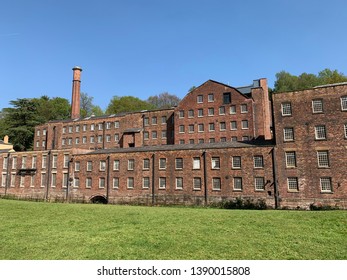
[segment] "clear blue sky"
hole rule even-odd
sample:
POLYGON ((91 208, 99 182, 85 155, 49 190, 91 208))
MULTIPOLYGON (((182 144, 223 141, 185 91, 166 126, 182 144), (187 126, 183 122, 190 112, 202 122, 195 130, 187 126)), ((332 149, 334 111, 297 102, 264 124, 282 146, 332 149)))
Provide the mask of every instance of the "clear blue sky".
POLYGON ((81 90, 94 97, 94 103, 105 110, 112 96, 134 95, 142 99, 167 91, 182 98, 192 86, 197 86, 211 79, 237 87, 251 84, 253 79, 267 77, 269 86, 273 87, 276 73, 282 70, 298 75, 304 72, 316 74, 325 68, 335 69, 347 75, 347 0, 318 1, 310 0, 265 0, 261 1, 239 0, 100 0, 96 1, 86 0, 2 0, 0 7, 0 109, 9 106, 9 101, 19 98, 30 98, 45 95, 71 99, 72 66, 78 65, 83 68, 81 90))

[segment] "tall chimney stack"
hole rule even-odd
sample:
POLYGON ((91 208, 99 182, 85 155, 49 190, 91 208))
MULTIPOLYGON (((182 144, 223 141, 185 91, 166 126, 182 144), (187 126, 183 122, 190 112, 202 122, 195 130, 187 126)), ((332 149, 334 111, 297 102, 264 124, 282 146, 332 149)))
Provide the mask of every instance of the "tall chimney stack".
POLYGON ((74 119, 79 118, 80 116, 80 94, 81 74, 82 70, 80 67, 76 66, 72 69, 73 71, 73 77, 72 92, 71 111, 71 118, 74 119))

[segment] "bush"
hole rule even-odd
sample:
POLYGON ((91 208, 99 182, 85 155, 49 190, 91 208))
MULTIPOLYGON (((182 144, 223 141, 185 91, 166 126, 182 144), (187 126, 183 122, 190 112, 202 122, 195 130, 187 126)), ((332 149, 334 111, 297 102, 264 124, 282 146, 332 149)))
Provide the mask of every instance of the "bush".
POLYGON ((210 204, 211 207, 225 209, 245 209, 264 210, 268 208, 264 199, 259 199, 255 200, 251 198, 246 198, 238 197, 232 200, 223 200, 223 201, 210 204))

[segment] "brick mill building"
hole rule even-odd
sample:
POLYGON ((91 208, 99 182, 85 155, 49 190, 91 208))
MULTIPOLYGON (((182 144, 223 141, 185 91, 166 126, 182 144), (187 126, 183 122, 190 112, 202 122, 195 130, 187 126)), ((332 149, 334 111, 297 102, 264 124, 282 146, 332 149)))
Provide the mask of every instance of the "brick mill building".
POLYGON ((266 79, 254 80, 250 86, 236 88, 216 81, 210 80, 188 93, 175 108, 125 113, 98 117, 92 116, 81 118, 79 101, 82 68, 74 67, 73 75, 71 119, 51 121, 35 128, 34 149, 26 152, 0 151, 0 196, 13 195, 18 197, 62 201, 72 201, 147 204, 185 204, 204 205, 217 201, 241 198, 265 201, 269 207, 280 208, 284 207, 308 209, 311 204, 332 206, 347 209, 347 178, 345 174, 347 158, 347 83, 322 86, 307 90, 274 94, 270 103, 266 79))

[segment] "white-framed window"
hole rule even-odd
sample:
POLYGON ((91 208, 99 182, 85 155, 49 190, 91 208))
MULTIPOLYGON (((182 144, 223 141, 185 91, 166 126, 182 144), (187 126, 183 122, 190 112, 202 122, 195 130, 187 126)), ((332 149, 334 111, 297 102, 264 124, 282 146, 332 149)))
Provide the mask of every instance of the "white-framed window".
POLYGON ((264 177, 255 177, 255 190, 258 191, 264 191, 265 189, 265 181, 264 177))
POLYGON ((120 188, 119 187, 119 178, 117 177, 113 177, 113 181, 112 185, 113 183, 113 188, 116 189, 120 188))
POLYGON ((242 120, 241 124, 241 128, 244 129, 248 129, 249 127, 248 120, 242 120))
POLYGON ((98 130, 101 130, 99 131, 103 130, 103 125, 104 124, 100 123, 98 125, 98 130))
POLYGON ((284 141, 294 141, 294 128, 292 127, 287 127, 283 129, 284 139, 284 141))
POLYGON ((203 115, 203 109, 201 108, 199 109, 198 110, 198 117, 203 117, 204 113, 203 115))
POLYGON ((315 113, 322 113, 323 111, 323 100, 321 99, 316 99, 312 100, 312 112, 315 113))
POLYGON ((102 143, 103 136, 102 135, 98 135, 97 140, 98 138, 98 143, 102 143))
POLYGON ((188 133, 194 133, 194 124, 190 124, 189 126, 188 124, 188 133))
POLYGON ((214 95, 215 94, 212 93, 208 94, 208 102, 214 102, 214 95))
POLYGON ((241 113, 247 113, 248 111, 248 109, 247 104, 241 104, 241 113))
POLYGON ((80 140, 79 142, 80 138, 78 137, 76 137, 75 140, 75 144, 79 144, 80 140))
POLYGON ((193 189, 196 190, 201 190, 201 178, 199 177, 194 177, 193 180, 193 189))
POLYGON ((341 102, 341 109, 342 111, 346 111, 347 109, 347 96, 343 96, 340 98, 341 102))
POLYGON ((284 102, 286 103, 282 103, 281 106, 282 116, 291 116, 292 114, 292 107, 290 102, 284 102))
POLYGON ((347 138, 347 124, 344 124, 344 137, 347 138))
POLYGON ((87 124, 83 124, 82 128, 83 132, 87 131, 87 124))
MULTIPOLYGON (((25 177, 26 176, 22 175, 20 177, 20 187, 24 187, 25 185, 25 177)), ((45 182, 44 179, 45 181, 45 173, 42 173, 41 175, 41 179, 44 174, 43 181, 41 181, 41 185, 44 186, 45 182)))
POLYGON ((233 189, 237 191, 242 191, 243 186, 242 185, 242 177, 234 177, 233 180, 233 189))
POLYGON ((39 141, 36 141, 36 147, 39 147, 40 143, 39 141))
POLYGON ((235 169, 241 169, 241 156, 232 156, 232 168, 235 169))
POLYGON ((227 138, 225 137, 221 137, 220 140, 220 142, 226 142, 227 140, 227 138))
POLYGON ((167 137, 167 131, 166 130, 162 130, 161 134, 161 138, 164 139, 168 138, 167 137))
POLYGON ((63 130, 63 134, 67 133, 66 132, 66 127, 64 125, 62 132, 63 130))
POLYGON ((94 131, 95 129, 95 124, 91 124, 90 127, 90 131, 94 131))
POLYGON ((298 191, 299 189, 298 182, 298 178, 296 177, 288 177, 287 179, 287 183, 288 191, 298 191))
POLYGON ((321 191, 324 192, 332 192, 332 184, 331 177, 324 177, 320 178, 320 183, 321 191))
MULTIPOLYGON (((26 161, 27 157, 25 156, 22 157, 22 162, 21 167, 22 169, 26 168, 26 161)), ((6 158, 6 169, 7 167, 8 162, 7 164, 8 161, 8 158, 6 158)))
POLYGON ((111 122, 106 122, 106 129, 111 129, 111 122))
POLYGON ((107 134, 109 135, 106 135, 106 141, 107 143, 111 142, 111 135, 107 134))
POLYGON ((52 168, 57 168, 57 163, 58 155, 54 154, 52 157, 52 168))
POLYGON ((105 188, 105 178, 104 177, 100 177, 99 180, 99 188, 105 188))
POLYGON ((93 163, 92 161, 87 161, 87 171, 92 171, 93 163))
POLYGON ((231 105, 230 108, 230 114, 236 114, 236 106, 235 105, 231 105))
POLYGON ((188 109, 188 118, 193 118, 194 116, 194 110, 190 109, 189 111, 188 109))
POLYGON ((220 158, 218 157, 212 157, 211 161, 212 165, 212 169, 220 169, 220 158))
POLYGON ((184 118, 184 110, 180 110, 179 113, 179 118, 184 118))
POLYGON ((184 133, 184 125, 179 125, 179 133, 184 133))
POLYGON ((80 171, 80 161, 76 161, 75 164, 75 170, 76 172, 80 171))
POLYGON ((214 108, 208 108, 208 116, 214 116, 214 108))
POLYGON ((36 168, 37 166, 37 156, 32 156, 32 168, 36 168))
MULTIPOLYGON (((11 173, 11 182, 10 186, 13 187, 15 186, 16 176, 16 174, 15 173, 11 173)), ((30 177, 32 178, 34 175, 34 174, 30 177)), ((34 186, 32 184, 29 186, 34 186)))
POLYGON ((72 138, 68 138, 68 145, 72 145, 72 138))
POLYGON ((217 177, 213 177, 212 180, 212 189, 215 190, 221 190, 221 178, 217 177))
POLYGON ((149 118, 148 117, 144 117, 143 122, 144 120, 144 126, 148 126, 149 124, 149 118))
POLYGON ((226 129, 226 123, 225 122, 221 122, 219 123, 220 127, 220 131, 225 131, 226 129))
POLYGON ((119 141, 119 135, 120 134, 116 133, 114 135, 114 140, 117 144, 119 141))
POLYGON ((150 166, 150 159, 146 158, 144 159, 143 160, 143 169, 145 170, 149 170, 150 166))
POLYGON ((150 177, 143 177, 142 186, 143 189, 149 189, 150 187, 150 177))
POLYGON ((99 165, 99 170, 101 171, 105 171, 106 169, 106 161, 104 160, 100 160, 99 165))
POLYGON ((230 124, 230 129, 233 130, 237 130, 237 122, 235 121, 231 121, 230 124))
POLYGON ((6 173, 2 173, 2 177, 1 186, 4 187, 6 186, 7 178, 7 174, 6 173))
MULTIPOLYGON (((43 155, 42 158, 42 168, 46 168, 47 166, 47 155, 43 155)), ((33 164, 37 165, 36 164, 36 162, 35 163, 33 161, 33 164)), ((65 162, 64 163, 64 168, 65 166, 65 162)), ((34 160, 34 158, 32 159, 34 160)), ((63 159, 65 160, 65 158, 63 159)), ((35 158, 35 162, 36 160, 35 158)), ((67 161, 68 163, 68 160, 67 161)))
POLYGON ((160 177, 159 180, 159 189, 165 189, 166 187, 166 177, 160 177))
POLYGON ((204 143, 204 139, 198 139, 198 143, 200 144, 204 143))
POLYGON ((317 151, 317 157, 318 163, 318 167, 323 168, 325 168, 330 167, 329 158, 329 153, 326 149, 325 151, 317 151))
POLYGON ((67 188, 68 184, 68 173, 64 172, 66 173, 63 173, 63 179, 62 186, 63 188, 67 188))
POLYGON ((194 144, 194 139, 189 139, 189 144, 194 144))
POLYGON ((149 132, 148 131, 144 131, 143 136, 144 134, 144 139, 147 140, 149 139, 149 132))
POLYGON ((151 119, 152 125, 157 125, 157 117, 155 116, 154 115, 151 119))
POLYGON ((285 153, 286 167, 289 168, 295 168, 297 166, 296 153, 295 151, 286 151, 285 153))
POLYGON ((73 126, 69 126, 68 129, 68 133, 72 133, 73 131, 73 126))
POLYGON ((90 136, 90 143, 94 143, 95 141, 95 137, 94 136, 90 136))
POLYGON ((166 158, 160 158, 159 161, 159 169, 166 169, 166 158))
POLYGON ((166 124, 167 122, 167 116, 162 116, 161 118, 161 122, 162 124, 166 124))
POLYGON ((176 177, 175 182, 176 180, 176 189, 181 189, 179 190, 183 189, 183 178, 181 177, 176 177))
POLYGON ((223 106, 219 107, 219 115, 225 115, 225 108, 226 107, 223 106))
MULTIPOLYGON (((198 132, 204 132, 204 124, 198 124, 198 132)), ((346 124, 346 126, 347 126, 347 125, 346 124)))
POLYGON ((193 160, 193 169, 200 169, 201 167, 200 161, 200 157, 194 157, 193 160))
POLYGON ((129 159, 128 162, 128 170, 134 170, 135 160, 133 159, 129 159))
POLYGON ((65 146, 66 144, 66 139, 64 137, 62 140, 62 146, 65 146))
POLYGON ((115 121, 114 124, 114 126, 117 130, 120 126, 120 122, 119 121, 115 121))
POLYGON ((232 136, 231 139, 232 142, 237 142, 237 136, 232 136))
POLYGON ((157 139, 157 131, 152 131, 152 139, 157 139))
POLYGON ((88 189, 92 187, 92 178, 88 177, 86 179, 86 188, 88 188, 88 189))
POLYGON ((175 169, 183 169, 183 158, 176 158, 175 161, 175 169))
POLYGON ((129 189, 133 189, 134 187, 134 177, 128 177, 127 180, 127 188, 129 189))
POLYGON ((209 143, 215 143, 215 138, 209 138, 209 143))
POLYGON ((203 103, 203 95, 198 95, 197 98, 197 103, 203 103))
POLYGON ((57 178, 57 174, 56 173, 52 173, 51 182, 51 187, 56 187, 57 178))
POLYGON ((261 155, 257 155, 253 157, 254 161, 254 168, 262 168, 264 167, 264 163, 263 156, 261 155))
POLYGON ((215 131, 215 124, 213 123, 209 123, 209 131, 215 131))
POLYGON ((40 134, 40 130, 37 130, 37 134, 36 134, 39 138, 40 134))
POLYGON ((326 127, 323 125, 317 125, 319 126, 315 126, 315 139, 318 140, 325 140, 327 138, 326 131, 326 127))
POLYGON ((74 188, 79 188, 80 186, 80 179, 77 177, 75 177, 74 180, 74 188))
POLYGON ((85 144, 87 143, 87 138, 88 137, 84 136, 82 138, 82 143, 85 144))
MULTIPOLYGON (((13 157, 12 160, 12 169, 16 169, 17 167, 17 157, 13 157)), ((4 161, 6 159, 7 161, 7 158, 4 158, 4 161)), ((5 170, 7 167, 6 165, 5 170)), ((6 164, 7 166, 7 163, 6 164)))

